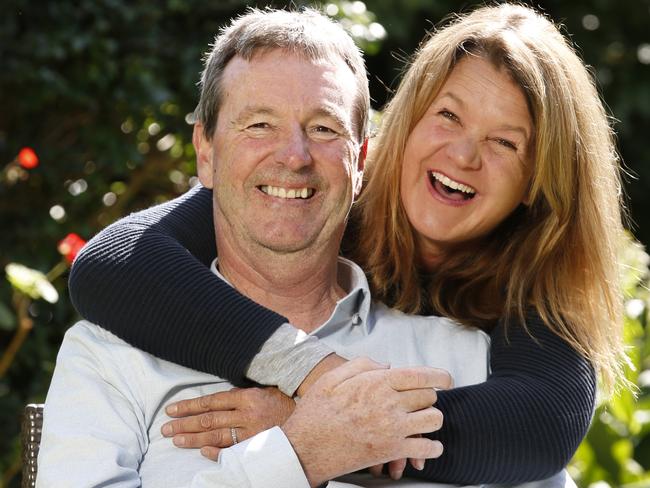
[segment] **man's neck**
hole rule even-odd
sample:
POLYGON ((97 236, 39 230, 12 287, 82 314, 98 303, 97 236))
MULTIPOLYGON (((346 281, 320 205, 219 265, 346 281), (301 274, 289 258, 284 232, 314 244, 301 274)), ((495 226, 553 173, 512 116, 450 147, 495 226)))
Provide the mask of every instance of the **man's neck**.
POLYGON ((291 253, 277 253, 267 249, 245 249, 237 248, 227 239, 218 239, 219 262, 219 271, 238 291, 260 304, 288 318, 293 325, 307 332, 315 330, 330 317, 338 300, 345 296, 345 292, 337 282, 338 246, 327 249, 302 251, 291 253))

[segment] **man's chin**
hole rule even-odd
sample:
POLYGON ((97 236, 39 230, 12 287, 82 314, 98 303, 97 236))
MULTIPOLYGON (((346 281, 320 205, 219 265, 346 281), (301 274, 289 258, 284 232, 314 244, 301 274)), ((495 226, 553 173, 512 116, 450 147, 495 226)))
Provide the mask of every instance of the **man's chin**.
POLYGON ((315 251, 314 243, 314 239, 306 241, 304 240, 290 240, 284 239, 282 240, 275 240, 271 241, 267 240, 258 244, 262 245, 268 251, 281 255, 300 253, 315 251))

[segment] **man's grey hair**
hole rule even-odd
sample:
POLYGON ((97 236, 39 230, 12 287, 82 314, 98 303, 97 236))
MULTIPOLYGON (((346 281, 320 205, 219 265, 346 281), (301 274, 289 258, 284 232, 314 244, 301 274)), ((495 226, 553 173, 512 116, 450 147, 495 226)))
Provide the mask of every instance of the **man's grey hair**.
POLYGON ((199 84, 200 90, 200 99, 193 117, 203 124, 206 137, 211 140, 216 128, 218 114, 222 98, 222 77, 227 64, 235 55, 249 60, 256 54, 267 50, 280 49, 304 56, 309 60, 343 60, 355 76, 357 94, 354 112, 356 135, 361 144, 367 135, 370 104, 367 75, 362 55, 352 39, 339 24, 314 9, 306 8, 299 11, 276 10, 270 9, 262 10, 250 8, 246 13, 238 17, 220 31, 204 58, 204 67, 199 84))

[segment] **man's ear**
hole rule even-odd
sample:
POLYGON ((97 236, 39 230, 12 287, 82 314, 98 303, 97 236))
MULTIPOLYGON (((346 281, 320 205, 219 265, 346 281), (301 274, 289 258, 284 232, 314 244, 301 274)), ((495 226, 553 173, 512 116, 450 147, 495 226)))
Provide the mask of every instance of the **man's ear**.
POLYGON ((196 155, 197 161, 197 171, 199 180, 204 187, 212 189, 213 185, 213 147, 210 141, 205 136, 203 126, 199 121, 194 124, 192 140, 196 155))
POLYGON ((354 187, 354 193, 355 199, 360 193, 362 188, 363 180, 363 174, 368 148, 368 143, 370 139, 366 138, 360 148, 357 163, 355 170, 356 176, 354 187))

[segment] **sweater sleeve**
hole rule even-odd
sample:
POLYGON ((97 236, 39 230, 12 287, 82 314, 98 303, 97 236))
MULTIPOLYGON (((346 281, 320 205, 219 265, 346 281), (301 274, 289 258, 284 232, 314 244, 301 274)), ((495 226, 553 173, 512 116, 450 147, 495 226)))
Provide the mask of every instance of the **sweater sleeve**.
POLYGON ((216 255, 212 208, 212 192, 199 185, 177 199, 133 214, 109 226, 88 242, 75 260, 69 279, 69 291, 74 306, 83 317, 109 330, 133 345, 166 360, 227 378, 237 385, 246 386, 245 373, 249 364, 265 342, 288 319, 258 305, 216 277, 208 267, 216 255))
POLYGON ((438 392, 438 407, 444 414, 444 427, 432 437, 443 442, 444 452, 439 459, 428 461, 422 473, 407 467, 409 476, 453 483, 516 483, 547 478, 564 468, 586 434, 593 414, 596 394, 596 379, 592 365, 568 344, 552 332, 538 316, 530 314, 526 321, 530 334, 520 324, 499 324, 491 334, 491 374, 485 383, 438 392))
MULTIPOLYGON (((167 360, 224 377, 239 385, 246 384, 247 368, 255 356, 287 319, 256 304, 213 275, 207 266, 215 256, 211 191, 198 187, 177 199, 132 215, 113 224, 92 239, 76 259, 70 278, 70 292, 74 305, 82 316, 114 333, 133 345, 167 360)), ((439 393, 438 405, 445 417, 443 428, 436 435, 443 443, 446 451, 440 459, 427 462, 424 472, 409 470, 411 476, 452 483, 519 482, 545 478, 561 469, 569 460, 586 431, 592 414, 595 391, 594 370, 573 349, 547 329, 540 320, 533 317, 528 325, 535 341, 519 325, 508 326, 508 338, 503 323, 492 334, 491 359, 492 374, 486 383, 439 393)), ((278 383, 286 371, 281 371, 275 379, 278 383)))

